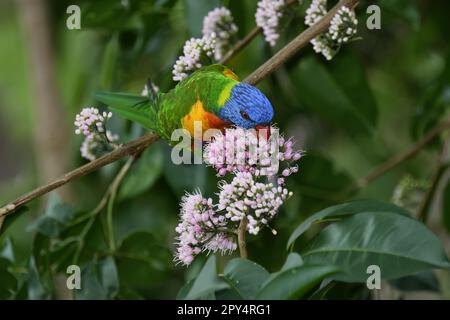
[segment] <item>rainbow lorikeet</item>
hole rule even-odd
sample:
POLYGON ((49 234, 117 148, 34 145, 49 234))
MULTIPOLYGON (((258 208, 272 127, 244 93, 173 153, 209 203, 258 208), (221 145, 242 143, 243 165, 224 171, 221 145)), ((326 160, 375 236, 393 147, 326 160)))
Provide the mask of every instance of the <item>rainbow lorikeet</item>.
POLYGON ((261 91, 250 85, 239 81, 237 76, 228 68, 222 65, 215 64, 199 69, 187 78, 181 81, 177 86, 167 93, 154 93, 149 95, 147 100, 142 97, 119 93, 100 93, 96 95, 98 100, 106 104, 115 112, 130 120, 135 121, 144 127, 154 131, 163 138, 170 142, 172 133, 175 129, 184 128, 194 136, 194 121, 201 121, 203 131, 212 128, 222 129, 233 125, 247 129, 267 126, 272 120, 274 113, 271 103, 261 91))

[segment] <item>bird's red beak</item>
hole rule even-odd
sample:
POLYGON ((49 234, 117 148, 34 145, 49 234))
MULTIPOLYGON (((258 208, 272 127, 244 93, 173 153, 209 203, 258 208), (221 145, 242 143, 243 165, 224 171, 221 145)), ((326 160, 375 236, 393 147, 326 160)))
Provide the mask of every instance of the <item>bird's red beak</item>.
POLYGON ((256 125, 255 128, 257 132, 257 136, 260 137, 267 139, 269 139, 271 134, 271 128, 269 124, 267 125, 256 125))

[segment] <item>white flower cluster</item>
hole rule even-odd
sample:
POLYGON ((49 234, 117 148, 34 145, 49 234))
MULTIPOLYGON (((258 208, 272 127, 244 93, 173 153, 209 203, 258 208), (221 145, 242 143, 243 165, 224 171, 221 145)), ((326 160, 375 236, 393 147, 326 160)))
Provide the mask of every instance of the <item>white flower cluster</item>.
POLYGON ((285 0, 260 0, 257 5, 257 10, 255 16, 257 26, 262 28, 265 39, 271 46, 275 45, 279 37, 279 28, 280 20, 283 15, 283 8, 285 5, 285 0))
POLYGON ((311 26, 313 25, 322 19, 322 17, 326 15, 327 11, 327 0, 312 0, 311 4, 306 11, 305 22, 306 25, 311 26))
MULTIPOLYGON (((356 18, 354 11, 343 5, 338 11, 332 19, 328 31, 318 36, 311 41, 314 51, 323 55, 327 60, 331 60, 336 54, 342 45, 350 41, 356 34, 358 21, 356 18)), ((306 11, 305 22, 306 25, 311 26, 318 22, 326 13, 327 0, 313 0, 310 6, 306 11)))
POLYGON ((213 206, 212 199, 206 199, 198 192, 194 194, 187 194, 182 198, 181 207, 181 221, 175 229, 178 235, 177 240, 178 249, 174 260, 188 266, 193 260, 196 255, 203 251, 228 253, 236 250, 237 246, 233 236, 230 237, 222 228, 226 228, 227 224, 223 215, 217 215, 213 206))
POLYGON ((105 124, 112 116, 111 112, 107 113, 107 112, 100 113, 100 111, 96 108, 90 107, 92 108, 85 108, 78 114, 76 116, 74 124, 76 127, 75 133, 78 135, 83 134, 87 138, 91 137, 97 133, 101 133, 105 132, 105 124))
POLYGON ((248 172, 238 172, 231 182, 222 184, 219 199, 218 210, 224 210, 226 218, 232 221, 240 221, 245 217, 248 219, 247 230, 250 234, 258 235, 261 225, 267 225, 270 220, 272 220, 285 200, 293 194, 281 186, 276 187, 271 183, 266 183, 256 182, 253 175, 248 172))
POLYGON ((180 81, 189 76, 189 74, 196 70, 200 68, 207 63, 211 62, 212 58, 214 54, 216 43, 216 37, 214 33, 207 36, 203 36, 202 38, 192 38, 186 42, 183 48, 183 55, 178 58, 175 64, 172 72, 174 81, 180 81))
POLYGON ((233 17, 228 9, 224 7, 219 7, 212 10, 204 17, 202 30, 203 36, 210 36, 214 34, 216 38, 216 41, 214 57, 216 61, 219 61, 231 46, 237 34, 238 28, 234 22, 233 17))
POLYGON ((90 107, 92 108, 85 108, 78 114, 76 116, 74 124, 76 128, 75 130, 75 134, 80 135, 84 135, 84 140, 80 148, 81 156, 86 159, 92 161, 101 155, 112 150, 113 146, 113 143, 119 140, 119 136, 110 132, 109 130, 106 130, 106 123, 112 116, 111 112, 105 112, 101 113, 97 108, 90 107))

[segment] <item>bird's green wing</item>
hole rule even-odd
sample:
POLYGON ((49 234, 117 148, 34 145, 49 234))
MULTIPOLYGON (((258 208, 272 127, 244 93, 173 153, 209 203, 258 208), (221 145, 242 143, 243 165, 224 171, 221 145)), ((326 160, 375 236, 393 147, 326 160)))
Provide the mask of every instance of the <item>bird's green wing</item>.
POLYGON ((138 123, 148 129, 156 131, 157 129, 156 113, 155 106, 152 106, 149 99, 141 96, 123 93, 101 92, 97 92, 95 95, 96 99, 101 102, 106 104, 112 111, 127 119, 138 123))
POLYGON ((182 81, 173 89, 165 94, 159 94, 151 99, 145 97, 123 93, 100 92, 96 93, 97 100, 104 103, 113 111, 125 118, 138 123, 148 129, 155 131, 163 138, 170 141, 172 133, 175 129, 180 128, 182 119, 189 113, 196 102, 200 101, 206 111, 215 114, 219 111, 222 106, 224 101, 223 96, 224 89, 238 83, 237 78, 233 72, 227 67, 220 65, 210 65, 195 72, 190 76, 182 81))

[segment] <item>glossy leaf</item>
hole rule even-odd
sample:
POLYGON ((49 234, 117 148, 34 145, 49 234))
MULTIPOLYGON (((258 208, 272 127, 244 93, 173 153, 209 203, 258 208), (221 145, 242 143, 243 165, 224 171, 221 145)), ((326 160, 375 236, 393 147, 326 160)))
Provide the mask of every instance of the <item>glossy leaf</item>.
POLYGON ((303 58, 295 70, 293 75, 295 84, 300 88, 302 88, 300 98, 303 103, 311 110, 318 114, 327 121, 337 127, 342 127, 341 123, 347 123, 343 128, 353 134, 368 134, 372 132, 374 128, 371 116, 372 112, 368 113, 352 102, 352 100, 341 87, 340 84, 315 57, 303 58), (327 91, 327 95, 322 93, 327 91))
POLYGON ((306 293, 317 285, 325 278, 337 272, 337 268, 333 266, 326 266, 305 264, 297 267, 291 268, 278 274, 261 289, 257 296, 257 299, 264 299, 266 300, 271 299, 275 300, 290 299, 296 299, 304 297, 306 293))
POLYGON ((286 260, 283 265, 279 271, 271 274, 270 275, 266 281, 267 282, 271 281, 272 280, 281 273, 290 269, 303 265, 303 260, 299 254, 294 252, 290 252, 286 260))
POLYGON ((2 257, 0 257, 0 299, 8 299, 12 297, 14 293, 17 289, 17 279, 10 273, 8 269, 11 265, 10 261, 2 257))
POLYGON ((146 150, 128 173, 121 185, 118 198, 121 200, 137 196, 152 187, 162 173, 164 161, 164 157, 160 145, 155 145, 146 150))
POLYGON ((261 266, 247 259, 235 258, 226 265, 222 278, 224 278, 227 282, 237 293, 242 299, 254 299, 257 293, 269 276, 269 273, 261 266))
POLYGON ((406 216, 410 214, 404 209, 395 205, 375 200, 356 200, 326 208, 312 215, 303 222, 294 230, 289 239, 287 244, 287 248, 294 244, 297 239, 306 231, 310 228, 312 224, 320 222, 322 220, 329 218, 339 218, 367 211, 374 212, 388 212, 388 211, 406 216))
POLYGON ((88 263, 82 270, 81 274, 82 280, 81 290, 76 290, 76 295, 77 299, 87 300, 94 299, 113 299, 119 290, 119 280, 116 265, 114 260, 112 257, 108 257, 100 261, 88 263))
POLYGON ((134 290, 138 293, 146 288, 154 288, 161 284, 166 278, 167 272, 169 267, 172 262, 172 256, 170 251, 159 243, 150 233, 144 232, 137 232, 130 235, 122 241, 117 254, 117 265, 121 286, 134 290))
POLYGON ((53 238, 57 238, 66 227, 75 214, 75 212, 73 208, 67 204, 62 202, 61 198, 59 197, 57 193, 52 193, 48 201, 47 207, 43 215, 41 216, 31 224, 27 228, 28 231, 37 231, 44 235, 53 238))
POLYGON ((322 230, 309 244, 302 252, 302 256, 306 264, 314 263, 328 265, 333 265, 340 268, 342 272, 335 276, 337 280, 349 282, 365 282, 368 276, 367 267, 371 265, 380 266, 382 279, 392 279, 435 268, 450 268, 450 263, 439 239, 419 221, 408 217, 390 212, 374 212, 366 211, 332 224, 322 230))
POLYGON ((193 282, 189 290, 185 289, 185 291, 188 291, 184 298, 185 299, 202 299, 206 298, 215 292, 224 289, 229 288, 229 285, 223 280, 218 277, 217 274, 216 255, 211 255, 206 262, 199 274, 193 282))

